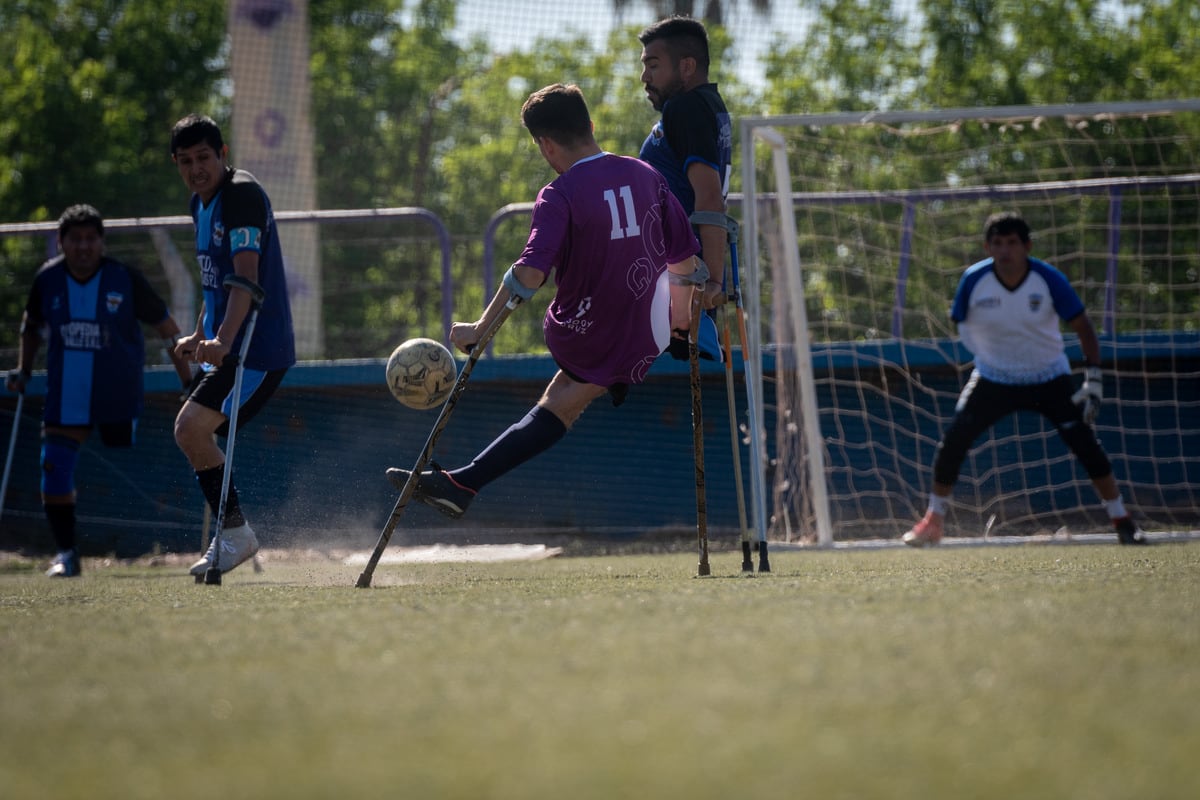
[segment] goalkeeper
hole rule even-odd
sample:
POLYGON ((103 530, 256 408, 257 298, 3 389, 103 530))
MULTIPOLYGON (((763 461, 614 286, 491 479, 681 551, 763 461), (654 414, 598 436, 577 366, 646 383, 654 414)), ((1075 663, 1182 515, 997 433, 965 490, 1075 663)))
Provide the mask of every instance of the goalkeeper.
MULTIPOLYGON (((653 362, 666 349, 672 328, 688 328, 691 294, 704 288, 708 271, 696 256, 699 247, 685 211, 660 174, 641 160, 603 152, 596 142, 585 99, 577 86, 554 84, 531 94, 522 108, 522 120, 545 160, 559 175, 539 192, 533 211, 530 234, 522 254, 508 271, 501 286, 478 322, 453 324, 450 341, 464 352, 473 347, 512 294, 528 300, 554 271, 556 292, 543 321, 545 341, 559 368, 534 407, 462 468, 446 471, 437 466, 423 472, 412 496, 451 517, 460 518, 480 488, 557 443, 593 400, 608 392, 614 405, 621 405, 630 385, 641 383, 653 362)), ((402 490, 411 471, 392 467, 386 477, 402 490)))
POLYGON ((925 516, 902 537, 906 544, 917 547, 936 544, 941 540, 951 491, 964 459, 977 437, 1005 416, 1020 410, 1036 411, 1049 419, 1088 473, 1123 544, 1145 544, 1145 538, 1126 511, 1109 460, 1092 427, 1102 399, 1099 341, 1080 299, 1062 272, 1031 256, 1030 227, 1018 213, 1006 212, 990 215, 985 224, 985 251, 990 257, 969 267, 962 276, 950 311, 964 345, 975 357, 975 368, 960 395, 953 420, 938 446, 933 467, 933 486, 925 516), (1084 358, 1084 378, 1081 388, 1075 391, 1060 329, 1060 318, 1078 335, 1084 358))

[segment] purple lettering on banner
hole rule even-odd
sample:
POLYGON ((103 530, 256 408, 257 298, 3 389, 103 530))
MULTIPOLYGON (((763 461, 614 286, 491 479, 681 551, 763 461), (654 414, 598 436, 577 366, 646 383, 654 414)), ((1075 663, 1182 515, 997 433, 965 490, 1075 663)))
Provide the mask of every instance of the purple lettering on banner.
POLYGON ((253 24, 264 31, 271 29, 286 15, 293 13, 294 9, 291 0, 241 0, 238 5, 236 15, 238 19, 247 19, 253 24))
POLYGON ((286 119, 280 111, 273 109, 266 109, 255 118, 254 127, 255 136, 264 147, 271 149, 277 148, 282 140, 287 127, 286 119))

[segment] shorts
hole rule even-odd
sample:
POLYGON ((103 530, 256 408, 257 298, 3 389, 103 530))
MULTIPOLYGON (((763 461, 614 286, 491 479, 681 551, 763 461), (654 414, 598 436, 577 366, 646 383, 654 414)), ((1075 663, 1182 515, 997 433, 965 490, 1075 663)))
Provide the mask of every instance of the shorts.
MULTIPOLYGON (((619 382, 609 385, 607 388, 613 406, 618 407, 624 403, 627 397, 630 386, 628 383, 619 382)), ((577 383, 586 384, 592 383, 576 375, 561 364, 556 361, 558 368, 569 378, 577 383)))
POLYGON ((98 423, 91 425, 77 426, 49 425, 43 424, 43 428, 53 428, 66 431, 76 431, 84 433, 67 436, 74 439, 78 436, 78 441, 84 441, 93 429, 98 431, 103 445, 111 448, 132 447, 136 440, 137 418, 132 420, 98 423))
MULTIPOLYGON (((228 358, 222 365, 199 374, 189 390, 188 400, 223 414, 227 419, 214 433, 224 437, 228 432, 228 418, 232 410, 232 397, 236 374, 237 358, 228 358)), ((266 371, 247 368, 243 371, 241 394, 238 413, 238 430, 257 415, 282 382, 288 368, 266 371)))

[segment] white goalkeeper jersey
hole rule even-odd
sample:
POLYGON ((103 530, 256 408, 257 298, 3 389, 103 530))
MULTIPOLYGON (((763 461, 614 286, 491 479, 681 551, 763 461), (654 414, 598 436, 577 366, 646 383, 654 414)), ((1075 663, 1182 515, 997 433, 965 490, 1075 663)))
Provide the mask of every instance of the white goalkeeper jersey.
POLYGON ((1070 322, 1086 309, 1066 277, 1054 267, 1038 259, 1028 258, 1029 270, 1019 286, 1011 290, 1001 282, 994 271, 992 258, 988 258, 969 267, 960 281, 951 309, 951 317, 957 324, 962 343, 975 356, 975 370, 985 379, 1002 384, 1023 385, 1042 383, 1070 372, 1060 325, 1062 321, 1070 322))

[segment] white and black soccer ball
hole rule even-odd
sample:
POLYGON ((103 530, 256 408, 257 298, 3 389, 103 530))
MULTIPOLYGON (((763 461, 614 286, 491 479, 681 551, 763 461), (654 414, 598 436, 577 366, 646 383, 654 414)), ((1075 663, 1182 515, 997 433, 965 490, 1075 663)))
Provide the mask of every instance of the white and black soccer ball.
POLYGON ((414 338, 401 344, 391 353, 386 366, 386 379, 391 392, 402 405, 418 410, 427 410, 441 405, 450 393, 457 378, 457 365, 450 351, 439 342, 428 338, 414 338))

